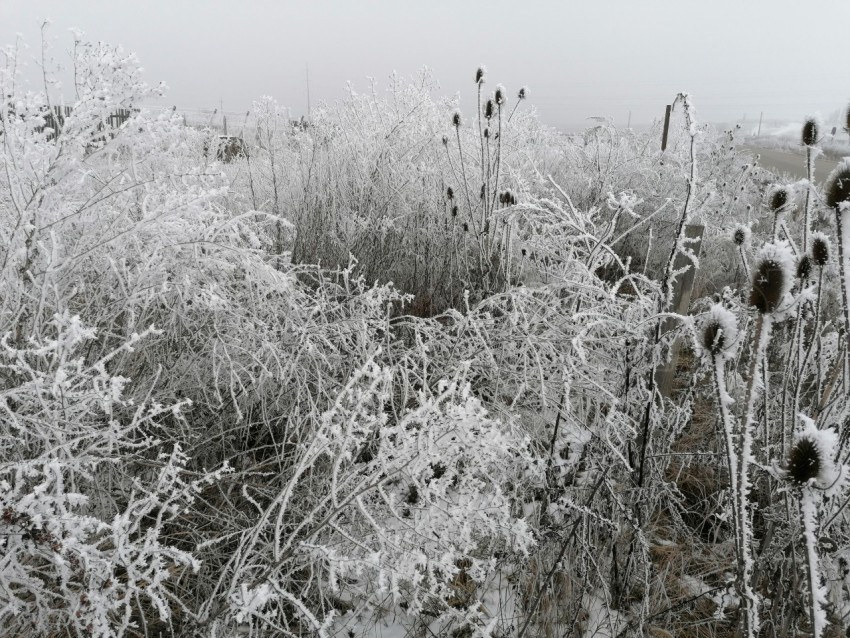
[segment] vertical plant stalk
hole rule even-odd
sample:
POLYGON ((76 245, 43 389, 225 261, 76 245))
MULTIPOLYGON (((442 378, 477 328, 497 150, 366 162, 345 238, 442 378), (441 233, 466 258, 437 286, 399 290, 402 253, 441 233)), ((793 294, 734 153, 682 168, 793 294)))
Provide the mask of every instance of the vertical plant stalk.
MULTIPOLYGON (((844 367, 844 376, 845 382, 850 381, 850 290, 848 290, 848 283, 846 270, 845 237, 844 235, 847 230, 842 222, 842 216, 841 205, 836 207, 836 221, 838 252, 839 272, 844 319, 845 337, 846 341, 844 367)), ((849 213, 850 211, 850 205, 845 204, 849 213)))
POLYGON ((725 376, 725 364, 722 354, 717 354, 712 357, 713 376, 726 449, 727 470, 729 475, 735 545, 737 566, 739 575, 744 573, 744 556, 742 552, 742 530, 738 513, 738 462, 735 437, 735 420, 728 407, 734 402, 728 393, 725 376))
POLYGON ((816 537, 817 531, 817 506, 814 491, 812 487, 807 486, 803 488, 800 502, 804 531, 804 537, 806 552, 809 591, 810 615, 813 638, 822 638, 825 624, 825 615, 823 609, 826 602, 820 583, 819 566, 819 560, 816 537))
MULTIPOLYGON (((824 268, 820 265, 819 272, 814 313, 814 324, 812 329, 811 338, 807 347, 802 361, 799 366, 792 406, 792 415, 798 414, 800 407, 800 402, 803 382, 805 377, 805 371, 814 348, 819 339, 821 313, 823 273, 824 268)), ((783 456, 787 455, 786 442, 786 433, 783 427, 783 443, 782 450, 783 456)), ((819 385, 817 385, 815 397, 819 396, 819 385)), ((819 374, 816 382, 821 378, 819 374)))
POLYGON ((809 246, 811 234, 811 201, 812 197, 814 162, 812 154, 812 147, 807 144, 806 151, 806 166, 807 176, 806 195, 804 205, 803 249, 802 250, 803 254, 807 254, 809 250, 809 246))
POLYGON ((741 531, 741 571, 738 576, 738 587, 744 609, 743 626, 745 638, 756 638, 759 628, 758 600, 752 586, 753 568, 752 545, 754 541, 751 526, 751 515, 748 499, 751 487, 749 466, 753 458, 753 431, 755 424, 756 401, 760 368, 763 364, 772 326, 772 315, 768 313, 760 313, 757 317, 753 342, 755 346, 751 357, 747 393, 747 400, 741 439, 738 491, 738 514, 741 531))

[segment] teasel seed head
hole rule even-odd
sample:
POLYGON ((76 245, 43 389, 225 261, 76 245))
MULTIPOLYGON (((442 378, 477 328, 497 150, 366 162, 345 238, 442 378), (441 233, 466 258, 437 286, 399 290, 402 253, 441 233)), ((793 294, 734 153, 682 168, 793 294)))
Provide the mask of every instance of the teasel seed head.
POLYGON ((482 184, 480 190, 480 198, 483 199, 484 199, 485 195, 485 184, 482 184))
POLYGON ((519 100, 523 100, 527 98, 529 90, 527 86, 522 86, 519 90, 517 95, 518 99, 519 100))
POLYGON ((803 125, 801 139, 803 145, 808 146, 815 146, 819 140, 819 123, 816 117, 812 116, 808 116, 805 120, 803 125))
POLYGON ((846 131, 850 132, 850 106, 849 104, 846 108, 845 113, 845 118, 844 127, 846 131))
POLYGON ((807 281, 810 277, 812 265, 812 261, 809 255, 805 254, 798 260, 796 276, 802 282, 807 281))
POLYGON ((722 359, 728 359, 734 356, 738 338, 738 332, 737 321, 733 313, 717 302, 711 307, 702 320, 697 332, 697 350, 712 357, 721 356, 722 359))
POLYGON ((759 253, 752 278, 752 285, 750 297, 750 303, 762 314, 774 312, 779 306, 785 296, 789 292, 793 282, 792 278, 793 258, 787 245, 772 243, 764 246, 759 253))
POLYGON ((468 222, 464 222, 463 224, 463 228, 464 232, 468 232, 469 231, 469 227, 468 222))
POLYGON ((734 243, 738 246, 745 246, 750 243, 751 235, 751 231, 749 227, 738 223, 734 228, 732 237, 734 243))
POLYGON ((477 68, 475 78, 475 83, 479 85, 485 83, 486 68, 483 64, 477 68))
POLYGON ((486 101, 484 109, 484 115, 487 120, 489 120, 493 117, 494 113, 494 104, 491 98, 486 101))
POLYGON ((457 205, 454 205, 451 210, 452 217, 455 218, 457 217, 458 213, 459 210, 457 205))
POLYGON ((843 203, 850 202, 850 160, 845 160, 834 169, 827 179, 825 186, 825 198, 827 206, 834 208, 836 212, 840 212, 843 203))
POLYGON ((441 140, 443 145, 446 146, 448 146, 448 137, 449 136, 443 135, 441 140))
POLYGON ((451 201, 452 200, 454 199, 454 194, 453 187, 449 186, 446 191, 446 195, 447 199, 451 201))
POLYGON ((485 139, 489 139, 490 135, 490 132, 489 127, 485 127, 483 131, 483 136, 484 134, 485 139))
POLYGON ((495 90, 494 98, 496 105, 499 106, 504 105, 506 92, 504 85, 498 84, 495 90))
POLYGON ((829 239, 825 234, 818 232, 812 234, 812 260, 815 265, 822 267, 826 265, 829 261, 830 245, 829 239))
POLYGON ((456 128, 460 128, 462 125, 462 115, 460 111, 456 109, 452 115, 452 125, 456 128))
POLYGON ((809 483, 809 481, 816 478, 820 474, 822 463, 821 452, 816 442, 811 437, 800 437, 790 451, 787 468, 788 477, 795 483, 802 485, 809 483))
POLYGON ((793 189, 786 185, 774 184, 767 190, 767 202, 771 211, 775 213, 785 213, 792 206, 794 199, 793 189))

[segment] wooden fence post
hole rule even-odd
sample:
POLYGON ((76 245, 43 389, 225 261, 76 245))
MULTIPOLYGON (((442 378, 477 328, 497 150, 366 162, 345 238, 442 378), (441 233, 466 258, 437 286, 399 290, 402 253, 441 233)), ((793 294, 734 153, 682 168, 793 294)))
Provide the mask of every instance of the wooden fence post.
POLYGON ((667 105, 666 108, 662 139, 661 150, 665 151, 667 146, 669 126, 672 107, 671 105, 667 105))
MULTIPOLYGON (((673 297, 671 311, 683 316, 688 313, 695 277, 696 268, 685 253, 680 252, 676 255, 673 268, 675 272, 688 266, 688 269, 674 281, 673 297)), ((658 366, 655 371, 656 384, 662 397, 670 398, 681 346, 681 337, 677 337, 671 345, 669 356, 666 362, 658 366)), ((704 227, 700 225, 690 224, 685 227, 685 241, 692 252, 698 259, 700 252, 704 227)), ((677 326, 678 320, 671 317, 663 320, 661 332, 665 334, 677 326)))

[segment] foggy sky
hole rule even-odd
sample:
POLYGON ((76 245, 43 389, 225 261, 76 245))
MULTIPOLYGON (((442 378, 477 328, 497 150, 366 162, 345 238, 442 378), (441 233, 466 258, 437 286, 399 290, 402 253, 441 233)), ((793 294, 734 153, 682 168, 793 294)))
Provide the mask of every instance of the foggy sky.
POLYGON ((309 65, 311 103, 343 97, 348 80, 358 90, 368 90, 367 76, 383 85, 392 71, 411 77, 425 65, 431 68, 444 96, 459 93, 466 109, 473 103, 475 67, 486 63, 491 86, 503 82, 512 95, 521 84, 530 86, 530 99, 544 122, 568 130, 583 126, 588 116, 607 116, 624 126, 631 110, 633 126, 653 121, 680 90, 691 92, 700 120, 734 122, 744 117, 795 120, 818 110, 824 117, 844 106, 850 98, 850 0, 629 0, 539 1, 389 0, 381 1, 143 0, 139 2, 80 0, 0 0, 0 45, 10 44, 19 31, 35 56, 39 50, 39 25, 46 16, 52 20, 49 32, 59 50, 71 48, 70 27, 83 29, 88 39, 120 44, 139 55, 149 84, 165 81, 170 88, 164 103, 184 109, 215 108, 222 104, 225 111, 244 112, 260 95, 272 95, 298 115, 307 111, 306 70, 309 65))

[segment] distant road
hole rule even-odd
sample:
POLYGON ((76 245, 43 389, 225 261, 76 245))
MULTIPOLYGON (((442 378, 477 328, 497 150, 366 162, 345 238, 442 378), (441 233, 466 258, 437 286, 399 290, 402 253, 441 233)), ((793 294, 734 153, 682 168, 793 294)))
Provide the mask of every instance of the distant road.
MULTIPOLYGON (((760 154, 759 164, 765 168, 780 175, 786 173, 797 179, 806 178, 805 157, 803 153, 798 154, 793 152, 773 149, 766 149, 744 145, 744 149, 755 155, 760 154)), ((814 179, 816 183, 822 182, 837 165, 837 161, 820 156, 815 163, 815 172, 814 179)))

